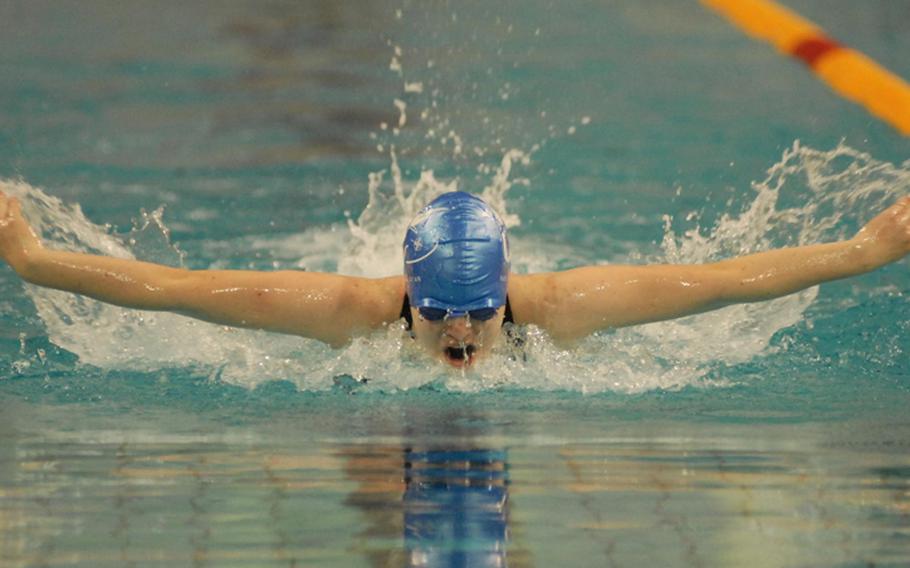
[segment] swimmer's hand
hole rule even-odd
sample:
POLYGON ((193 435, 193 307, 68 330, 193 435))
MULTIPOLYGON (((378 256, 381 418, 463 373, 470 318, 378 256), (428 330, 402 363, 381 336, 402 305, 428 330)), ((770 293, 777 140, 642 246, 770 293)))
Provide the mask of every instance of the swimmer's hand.
POLYGON ((910 253, 910 195, 900 199, 893 205, 867 223, 850 242, 863 252, 862 257, 867 264, 866 269, 871 270, 899 260, 910 253))
POLYGON ((18 199, 10 197, 0 191, 0 257, 16 271, 21 272, 30 254, 42 248, 41 242, 23 216, 21 210, 21 205, 18 199))

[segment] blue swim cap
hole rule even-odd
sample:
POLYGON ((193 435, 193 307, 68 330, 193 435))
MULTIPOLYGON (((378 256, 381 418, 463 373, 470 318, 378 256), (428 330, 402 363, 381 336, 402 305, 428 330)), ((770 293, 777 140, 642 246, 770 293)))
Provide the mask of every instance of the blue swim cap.
POLYGON ((449 192, 435 199, 419 212, 408 227, 404 242, 404 259, 409 301, 415 307, 429 307, 449 310, 452 315, 459 316, 470 310, 503 306, 506 302, 510 257, 505 225, 491 207, 481 199, 464 192, 449 192))

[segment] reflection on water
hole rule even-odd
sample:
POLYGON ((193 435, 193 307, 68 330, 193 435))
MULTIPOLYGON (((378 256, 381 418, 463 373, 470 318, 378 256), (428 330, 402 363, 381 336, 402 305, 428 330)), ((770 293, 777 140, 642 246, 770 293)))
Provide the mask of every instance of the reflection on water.
POLYGON ((360 510, 366 520, 366 527, 357 534, 361 542, 355 549, 366 554, 372 566, 501 566, 527 564, 507 561, 507 552, 510 548, 508 464, 505 451, 473 448, 420 450, 396 446, 347 447, 338 454, 344 456, 346 474, 358 484, 344 503, 360 510), (386 546, 375 546, 382 541, 386 546))
POLYGON ((482 411, 450 410, 442 399, 412 412, 390 412, 397 404, 422 406, 411 398, 389 400, 379 408, 325 398, 295 414, 238 425, 179 411, 148 410, 95 417, 81 408, 37 407, 6 400, 0 422, 0 565, 14 567, 53 565, 112 566, 176 565, 379 566, 755 566, 907 565, 910 533, 910 467, 906 452, 907 424, 869 422, 846 426, 666 423, 623 422, 602 417, 603 428, 585 429, 578 407, 482 411), (364 434, 338 437, 339 414, 347 414, 350 430, 364 434), (60 428, 56 416, 65 409, 73 428, 60 428))
POLYGON ((362 512, 366 525, 357 535, 358 542, 351 551, 364 552, 372 566, 455 567, 531 566, 527 551, 512 539, 510 508, 510 469, 507 450, 500 448, 491 448, 476 438, 483 435, 487 417, 463 408, 434 414, 410 413, 402 425, 406 433, 399 444, 377 445, 351 445, 339 449, 335 455, 343 460, 345 475, 357 485, 345 500, 345 504, 362 512))
POLYGON ((507 561, 509 526, 508 466, 505 451, 499 450, 454 448, 421 450, 405 447, 374 447, 363 449, 354 447, 344 450, 347 475, 359 483, 344 503, 362 510, 369 526, 359 534, 360 538, 402 543, 400 548, 370 549, 369 557, 373 566, 394 566, 494 567, 519 564, 507 561))
POLYGON ((405 482, 407 488, 404 495, 405 541, 410 566, 463 566, 496 567, 506 565, 505 545, 508 534, 508 472, 505 452, 479 449, 415 451, 409 448, 404 451, 405 482))

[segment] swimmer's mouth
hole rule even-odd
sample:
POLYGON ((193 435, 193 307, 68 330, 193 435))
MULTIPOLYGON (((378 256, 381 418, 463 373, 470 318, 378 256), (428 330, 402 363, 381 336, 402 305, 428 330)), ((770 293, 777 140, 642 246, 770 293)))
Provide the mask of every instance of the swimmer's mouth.
POLYGON ((452 346, 445 348, 444 352, 447 358, 450 362, 463 364, 472 360, 477 348, 475 345, 467 345, 463 347, 459 346, 452 346))

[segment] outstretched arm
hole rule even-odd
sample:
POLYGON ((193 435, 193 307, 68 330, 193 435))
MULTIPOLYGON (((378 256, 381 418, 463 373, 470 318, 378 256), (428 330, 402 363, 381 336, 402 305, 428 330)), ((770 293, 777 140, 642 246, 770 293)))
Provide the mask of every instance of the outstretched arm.
POLYGON ((558 341, 569 341, 583 337, 597 330, 670 319, 714 309, 735 303, 762 301, 783 296, 820 283, 865 273, 900 259, 910 252, 910 196, 903 198, 872 220, 852 239, 840 242, 774 250, 709 264, 693 265, 611 266, 584 267, 563 272, 517 277, 509 287, 517 320, 541 325, 558 341))
POLYGON ((175 312, 215 323, 294 334, 321 340, 334 346, 342 345, 355 335, 397 318, 404 285, 401 277, 378 279, 355 278, 331 274, 291 271, 262 272, 221 270, 193 271, 137 261, 46 249, 23 218, 18 201, 0 193, 0 256, 25 280, 34 284, 85 295, 111 304, 138 309, 175 312))

